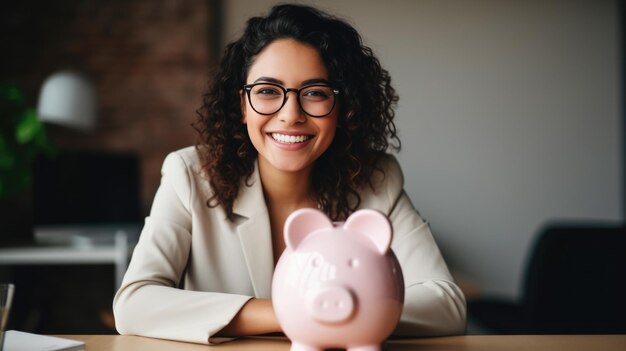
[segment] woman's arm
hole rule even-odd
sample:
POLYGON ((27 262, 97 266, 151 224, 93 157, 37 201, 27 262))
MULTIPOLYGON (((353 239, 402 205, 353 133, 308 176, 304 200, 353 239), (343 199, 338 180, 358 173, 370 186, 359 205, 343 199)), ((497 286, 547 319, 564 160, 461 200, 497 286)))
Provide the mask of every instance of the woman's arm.
POLYGON ((407 196, 403 193, 390 217, 394 225, 395 236, 392 248, 402 266, 405 283, 405 302, 400 322, 395 332, 396 335, 413 336, 431 336, 464 334, 466 329, 466 304, 464 295, 460 289, 455 283, 432 236, 429 225, 420 217, 411 204, 407 196))
POLYGON ((221 336, 232 336, 255 335, 274 333, 279 332, 283 332, 278 322, 270 299, 259 299, 253 298, 246 303, 228 325, 217 334, 221 336))
POLYGON ((113 304, 116 326, 120 334, 128 334, 200 343, 207 343, 217 341, 214 337, 216 333, 225 328, 242 310, 252 296, 219 292, 193 291, 178 288, 188 263, 192 239, 192 213, 189 202, 192 197, 191 184, 193 175, 184 158, 174 152, 166 158, 162 170, 161 184, 156 194, 150 215, 146 221, 122 284, 114 299, 113 304))
POLYGON ((411 336, 427 336, 464 334, 466 326, 466 306, 465 297, 454 281, 434 239, 429 226, 414 207, 404 190, 404 181, 401 169, 394 157, 390 156, 383 159, 382 165, 385 175, 374 194, 370 195, 371 200, 365 199, 363 206, 378 209, 387 214, 393 226, 394 235, 391 247, 399 261, 403 272, 405 287, 405 301, 400 321, 394 333, 398 335, 411 336))

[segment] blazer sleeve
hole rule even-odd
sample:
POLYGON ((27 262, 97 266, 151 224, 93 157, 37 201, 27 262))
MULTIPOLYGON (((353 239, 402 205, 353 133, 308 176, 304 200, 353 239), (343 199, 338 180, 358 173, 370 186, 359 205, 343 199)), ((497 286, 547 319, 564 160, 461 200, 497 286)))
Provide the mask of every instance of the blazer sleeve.
POLYGON ((394 334, 405 336, 432 336, 464 334, 466 327, 466 305, 465 298, 459 287, 455 284, 431 232, 429 224, 423 219, 413 206, 409 198, 403 189, 403 177, 402 172, 395 158, 389 157, 385 172, 385 187, 390 207, 389 217, 394 229, 392 248, 399 261, 403 271, 405 287, 405 302, 400 321, 394 334))
POLYGON ((222 341, 212 336, 226 326, 251 296, 210 292, 190 291, 177 288, 183 275, 189 258, 192 230, 192 212, 189 205, 192 192, 190 171, 183 158, 175 153, 171 153, 163 163, 161 184, 156 194, 150 214, 147 218, 121 286, 114 298, 113 305, 116 327, 119 333, 185 341, 205 344, 222 341))

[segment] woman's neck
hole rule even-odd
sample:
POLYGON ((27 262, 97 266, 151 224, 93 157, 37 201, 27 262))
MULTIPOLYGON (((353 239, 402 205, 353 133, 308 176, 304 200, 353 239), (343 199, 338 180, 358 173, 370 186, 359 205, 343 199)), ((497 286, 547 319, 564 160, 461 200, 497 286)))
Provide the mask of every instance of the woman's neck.
POLYGON ((301 208, 310 207, 316 207, 316 202, 311 194, 310 185, 311 168, 295 172, 287 172, 278 170, 270 165, 260 160, 259 165, 259 172, 263 188, 264 195, 268 210, 272 235, 272 245, 274 262, 276 263, 285 248, 285 243, 283 233, 284 224, 289 215, 294 211, 301 208))
POLYGON ((292 210, 303 207, 310 207, 314 202, 310 189, 310 180, 311 170, 310 168, 297 172, 286 172, 278 170, 272 167, 268 167, 259 161, 259 171, 263 187, 265 199, 269 206, 279 205, 282 207, 292 210))

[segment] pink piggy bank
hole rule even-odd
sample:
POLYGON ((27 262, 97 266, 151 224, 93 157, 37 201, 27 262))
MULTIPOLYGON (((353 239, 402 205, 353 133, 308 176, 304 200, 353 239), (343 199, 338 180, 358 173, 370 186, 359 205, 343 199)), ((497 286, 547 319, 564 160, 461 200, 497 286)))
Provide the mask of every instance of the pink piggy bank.
POLYGON ((284 231, 286 247, 276 266, 272 284, 272 301, 279 322, 284 332, 292 341, 291 350, 318 350, 330 348, 344 348, 348 350, 380 350, 382 342, 391 334, 399 320, 404 303, 404 284, 400 266, 390 247, 392 236, 392 227, 385 215, 373 210, 360 210, 351 215, 345 223, 332 223, 324 213, 314 209, 301 209, 292 213, 286 221, 284 231))

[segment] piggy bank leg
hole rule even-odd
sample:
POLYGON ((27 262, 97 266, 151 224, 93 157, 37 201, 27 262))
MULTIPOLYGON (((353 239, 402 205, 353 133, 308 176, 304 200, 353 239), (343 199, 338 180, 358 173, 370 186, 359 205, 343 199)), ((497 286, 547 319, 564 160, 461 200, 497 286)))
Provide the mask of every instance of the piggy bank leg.
POLYGON ((292 344, 290 350, 291 351, 323 351, 319 348, 308 345, 296 342, 292 342, 292 344))
POLYGON ((345 349, 348 351, 382 351, 381 346, 380 344, 376 344, 374 345, 368 345, 362 346, 352 347, 345 349))

